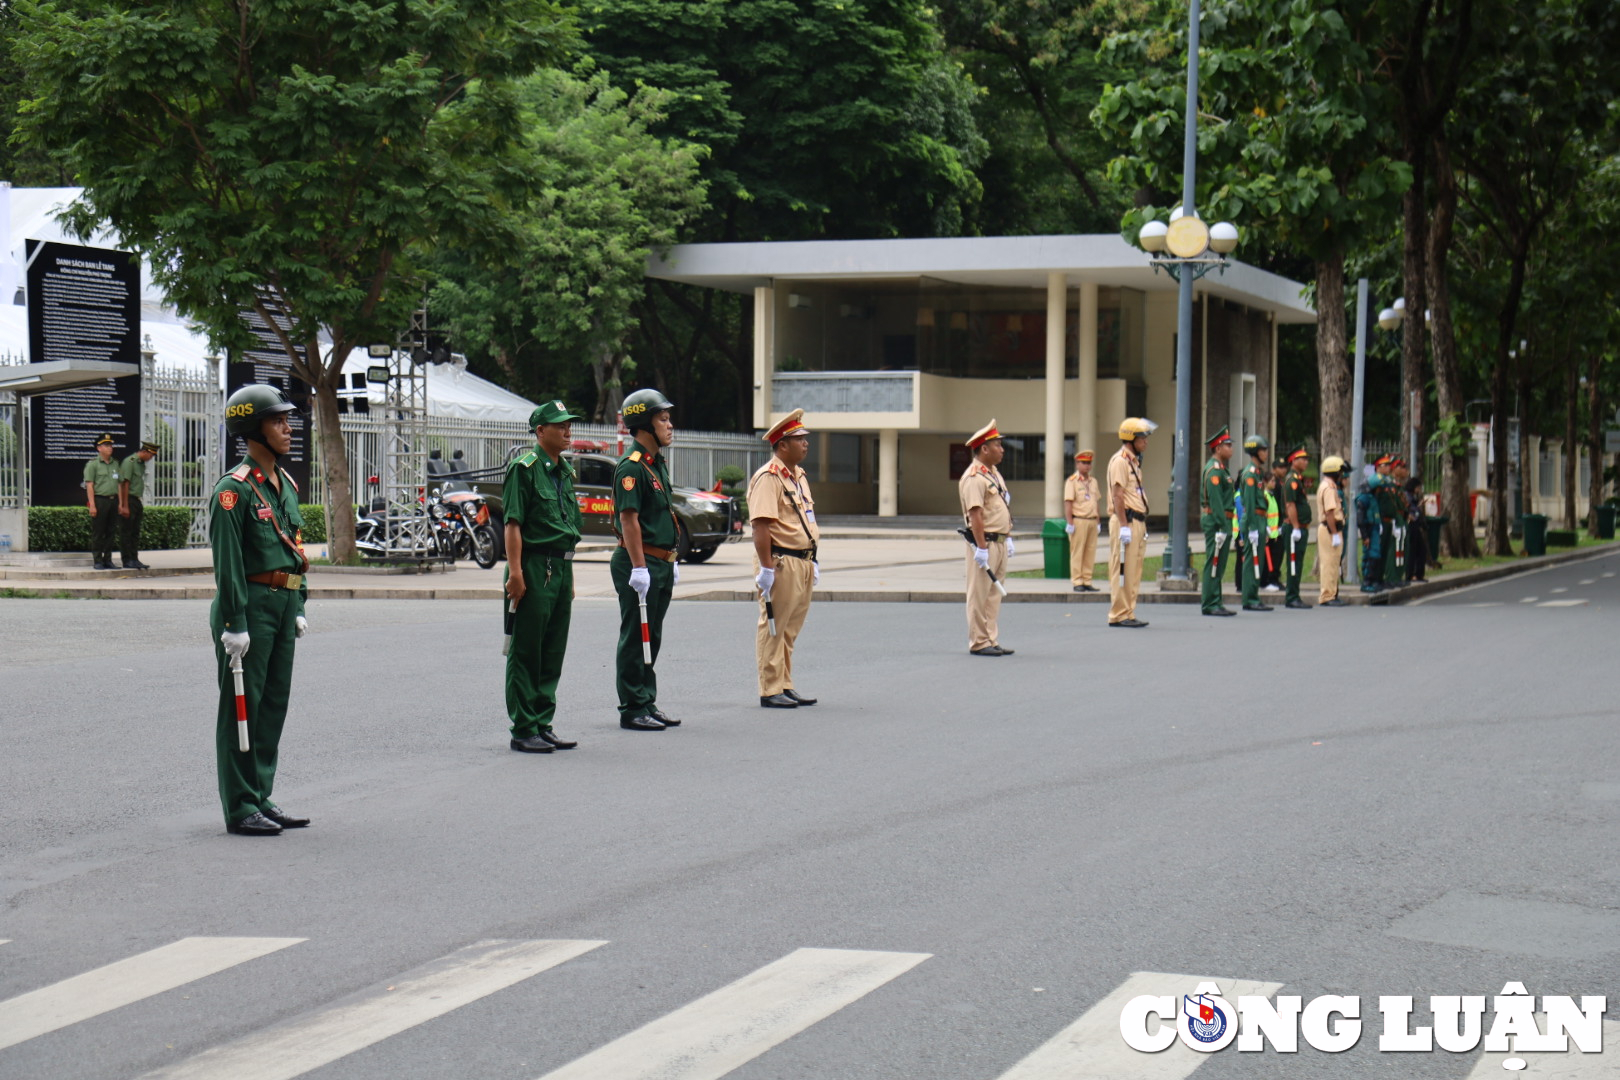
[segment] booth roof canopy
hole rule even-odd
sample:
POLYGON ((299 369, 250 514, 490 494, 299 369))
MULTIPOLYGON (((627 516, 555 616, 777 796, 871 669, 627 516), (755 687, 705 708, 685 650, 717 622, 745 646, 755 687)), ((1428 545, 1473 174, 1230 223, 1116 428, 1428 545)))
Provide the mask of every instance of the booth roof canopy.
MULTIPOLYGON (((1062 272, 1070 286, 1083 282, 1151 291, 1172 291, 1178 286, 1168 275, 1154 271, 1150 257, 1115 234, 1085 235, 699 244, 679 245, 648 258, 647 274, 652 277, 744 293, 779 280, 814 280, 852 284, 887 280, 928 278, 966 285, 1046 289, 1049 273, 1062 272)), ((1302 284, 1233 260, 1224 273, 1211 272, 1198 282, 1198 291, 1272 313, 1280 323, 1314 323, 1316 311, 1304 300, 1302 284)))

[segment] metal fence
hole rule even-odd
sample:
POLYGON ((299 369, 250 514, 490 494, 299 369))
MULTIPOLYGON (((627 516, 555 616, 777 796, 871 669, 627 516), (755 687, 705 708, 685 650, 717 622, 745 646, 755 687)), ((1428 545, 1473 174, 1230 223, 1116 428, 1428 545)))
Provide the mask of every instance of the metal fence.
POLYGON ((149 505, 203 508, 221 473, 220 440, 222 417, 222 405, 217 368, 210 373, 178 369, 150 369, 143 380, 143 424, 151 440, 160 446, 160 451, 148 466, 145 502, 149 505))

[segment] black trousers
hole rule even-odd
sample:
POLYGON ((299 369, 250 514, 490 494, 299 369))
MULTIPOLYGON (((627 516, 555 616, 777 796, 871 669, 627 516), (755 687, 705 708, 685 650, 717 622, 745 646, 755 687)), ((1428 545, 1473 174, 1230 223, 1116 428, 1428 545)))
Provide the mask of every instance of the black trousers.
POLYGON ((116 531, 120 518, 118 512, 118 500, 116 496, 105 496, 95 495, 96 513, 91 520, 91 548, 94 562, 110 562, 116 538, 116 531))
POLYGON ((119 519, 121 523, 121 537, 120 548, 121 560, 126 566, 138 560, 140 530, 144 510, 142 500, 138 497, 131 495, 128 499, 130 510, 130 517, 119 519))
POLYGON ((1423 578, 1431 557, 1429 549, 1427 532, 1424 520, 1420 519, 1409 523, 1406 540, 1405 565, 1405 580, 1411 581, 1423 578))

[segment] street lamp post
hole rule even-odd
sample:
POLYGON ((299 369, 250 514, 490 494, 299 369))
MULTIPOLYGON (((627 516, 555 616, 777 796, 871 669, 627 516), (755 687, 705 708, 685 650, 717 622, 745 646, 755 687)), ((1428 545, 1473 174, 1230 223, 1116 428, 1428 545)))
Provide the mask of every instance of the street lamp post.
POLYGON ((1195 213, 1196 143, 1200 18, 1200 0, 1189 0, 1188 60, 1184 136, 1182 201, 1168 224, 1153 220, 1144 224, 1139 233, 1139 245, 1152 256, 1155 271, 1162 268, 1179 282, 1176 371, 1177 389, 1172 472, 1169 557, 1166 580, 1191 585, 1190 553, 1188 539, 1190 427, 1192 363, 1193 282, 1213 268, 1224 272, 1226 257, 1238 244, 1237 227, 1224 221, 1208 227, 1195 213))

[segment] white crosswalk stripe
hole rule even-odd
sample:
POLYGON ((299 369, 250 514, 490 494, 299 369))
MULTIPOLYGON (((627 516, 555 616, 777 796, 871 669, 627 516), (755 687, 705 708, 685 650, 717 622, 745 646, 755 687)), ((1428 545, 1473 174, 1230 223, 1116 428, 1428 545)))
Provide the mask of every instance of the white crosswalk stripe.
POLYGON ((317 1012, 280 1023, 229 1044, 209 1049, 182 1063, 148 1073, 140 1080, 289 1080, 540 973, 607 943, 587 940, 489 941, 478 942, 406 973, 382 985, 361 991, 317 1012))
POLYGON ((818 949, 800 949, 712 993, 606 1045, 545 1076, 542 1080, 712 1080, 722 1077, 928 959, 931 954, 818 949))
MULTIPOLYGON (((1602 1052, 1589 1054, 1580 1052, 1572 1043, 1567 1052, 1528 1052, 1518 1055, 1511 1053, 1491 1052, 1483 1053, 1465 1080, 1499 1080, 1510 1077, 1528 1077, 1537 1080, 1613 1080, 1620 1072, 1615 1058, 1620 1055, 1620 1021, 1604 1021, 1602 1028, 1602 1052), (1526 1064, 1522 1070, 1510 1071, 1504 1067, 1504 1062, 1517 1056, 1526 1064)), ((1536 1020, 1539 1029, 1546 1031, 1545 1014, 1537 1013, 1536 1020)))
POLYGON ((1193 1051, 1178 1040, 1167 1049, 1157 1053, 1138 1052, 1125 1043, 1120 1033, 1120 1013, 1130 1000, 1141 995, 1174 996, 1191 993, 1200 982, 1214 982, 1221 988, 1221 996, 1234 1005, 1240 995, 1272 996, 1283 984, 1275 983, 1139 971, 1084 1013, 1080 1018, 1003 1074, 998 1080, 1182 1080, 1212 1056, 1193 1051))
POLYGON ((0 1002, 0 1050, 164 992, 306 940, 300 938, 227 937, 190 937, 0 1002))

